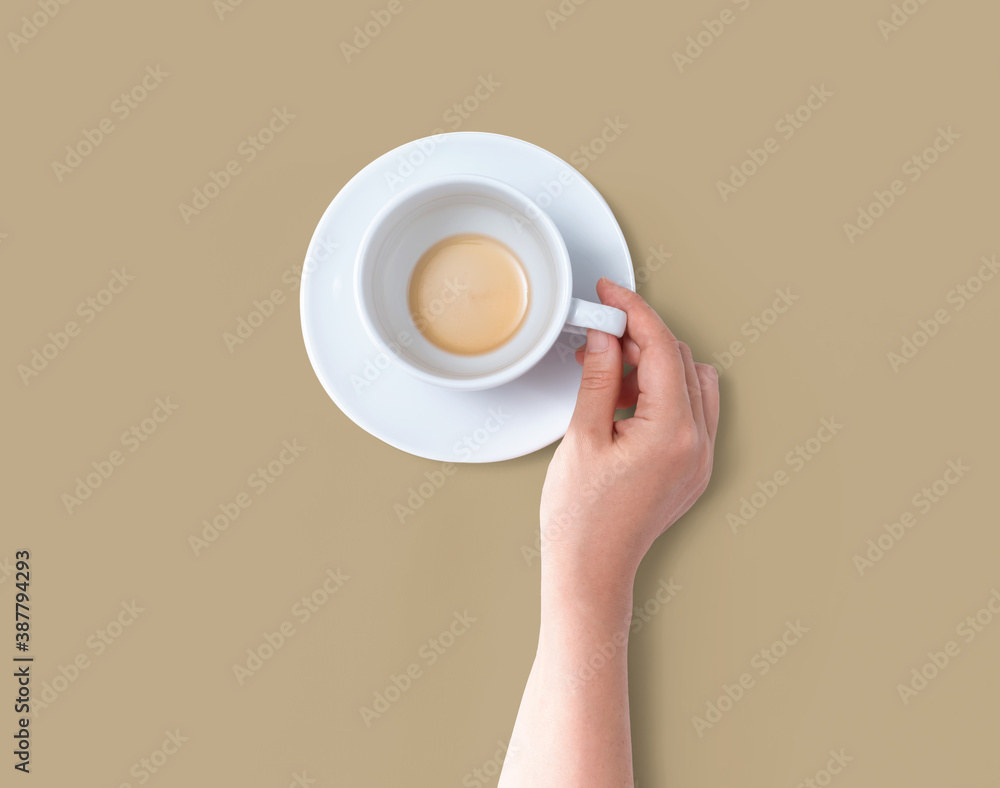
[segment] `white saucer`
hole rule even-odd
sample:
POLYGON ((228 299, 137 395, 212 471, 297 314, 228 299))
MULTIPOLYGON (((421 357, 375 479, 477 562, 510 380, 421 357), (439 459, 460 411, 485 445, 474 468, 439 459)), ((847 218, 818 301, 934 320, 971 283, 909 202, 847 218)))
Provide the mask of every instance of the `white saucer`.
POLYGON ((325 211, 309 244, 302 279, 300 304, 304 341, 310 361, 324 389, 343 412, 359 426, 391 446, 420 457, 447 462, 495 462, 529 454, 563 437, 568 426, 582 375, 572 353, 586 338, 564 332, 554 348, 525 375, 501 387, 471 392, 453 391, 420 381, 389 361, 370 341, 360 321, 352 293, 354 260, 364 230, 385 201, 404 187, 446 174, 473 173, 500 179, 529 195, 554 221, 565 240, 573 265, 573 296, 597 302, 596 283, 602 275, 634 290, 635 283, 630 254, 620 227, 603 197, 578 171, 552 153, 516 138, 483 132, 455 132, 417 140, 394 149, 368 165, 344 186, 325 211))

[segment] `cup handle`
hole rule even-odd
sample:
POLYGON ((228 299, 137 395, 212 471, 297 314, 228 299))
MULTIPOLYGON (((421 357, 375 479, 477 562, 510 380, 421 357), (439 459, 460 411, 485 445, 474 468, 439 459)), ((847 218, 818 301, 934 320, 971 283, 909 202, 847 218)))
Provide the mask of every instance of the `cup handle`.
POLYGON ((617 308, 572 297, 570 304, 570 309, 563 331, 579 334, 586 334, 588 328, 593 328, 620 337, 625 333, 627 316, 625 312, 617 308))

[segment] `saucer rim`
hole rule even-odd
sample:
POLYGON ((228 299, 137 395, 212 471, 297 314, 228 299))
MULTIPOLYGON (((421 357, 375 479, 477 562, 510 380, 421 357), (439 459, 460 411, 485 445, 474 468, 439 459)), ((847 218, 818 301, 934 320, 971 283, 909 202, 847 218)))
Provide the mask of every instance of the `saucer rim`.
MULTIPOLYGON (((525 140, 508 135, 481 131, 457 131, 417 138, 401 144, 377 157, 352 176, 336 193, 319 218, 307 246, 299 297, 302 338, 311 367, 324 392, 350 421, 386 445, 417 458, 456 464, 480 464, 505 461, 532 454, 561 439, 565 434, 565 425, 548 432, 539 428, 530 432, 532 439, 513 446, 510 451, 475 456, 470 460, 446 457, 394 437, 372 422, 366 413, 346 405, 336 386, 327 384, 331 374, 320 361, 322 351, 317 345, 318 339, 310 337, 309 322, 310 308, 308 302, 311 291, 305 269, 329 216, 348 197, 358 181, 372 176, 391 158, 426 141, 448 138, 449 146, 473 139, 488 141, 501 140, 522 149, 527 155, 541 155, 560 165, 573 174, 575 182, 583 186, 596 201, 596 205, 610 220, 615 233, 615 244, 621 250, 622 273, 627 274, 627 281, 615 280, 635 291, 635 271, 631 254, 621 226, 606 200, 585 175, 555 153, 525 140)), ((478 392, 439 387, 443 395, 460 397, 478 392)), ((498 391, 508 386, 517 387, 524 376, 492 389, 498 391)), ((396 366, 398 372, 410 379, 409 372, 396 366)), ((371 342, 361 325, 360 336, 371 342)), ((516 190, 520 187, 498 177, 516 190)), ((469 174, 484 174, 470 169, 469 174)), ((357 308, 351 293, 352 308, 357 308)), ((428 384, 415 380, 423 386, 428 384)))

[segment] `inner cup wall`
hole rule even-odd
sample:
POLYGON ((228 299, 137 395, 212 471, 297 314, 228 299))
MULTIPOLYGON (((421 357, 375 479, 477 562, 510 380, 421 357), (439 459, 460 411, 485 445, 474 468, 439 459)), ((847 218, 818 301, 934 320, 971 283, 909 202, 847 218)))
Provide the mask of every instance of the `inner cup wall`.
POLYGON ((375 321, 384 341, 411 364, 433 374, 456 378, 470 378, 499 371, 517 362, 533 349, 560 316, 555 314, 555 306, 561 301, 560 280, 556 267, 557 250, 549 247, 548 240, 526 213, 490 196, 478 194, 459 194, 441 197, 416 206, 400 205, 398 217, 387 217, 385 234, 377 249, 373 248, 374 263, 370 270, 375 321), (422 254, 437 242, 447 237, 465 233, 476 233, 490 236, 506 244, 523 263, 529 286, 529 303, 527 313, 520 329, 507 343, 489 353, 473 356, 461 356, 444 351, 426 340, 410 316, 408 304, 408 287, 411 274, 422 254))

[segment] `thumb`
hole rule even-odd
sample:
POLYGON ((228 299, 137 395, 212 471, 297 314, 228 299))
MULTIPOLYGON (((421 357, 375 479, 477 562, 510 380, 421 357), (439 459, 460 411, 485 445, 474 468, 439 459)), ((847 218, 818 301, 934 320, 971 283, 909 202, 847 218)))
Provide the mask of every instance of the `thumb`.
POLYGON ((622 385, 623 369, 621 344, 617 338, 596 329, 588 329, 586 349, 584 356, 582 377, 576 405, 569 427, 569 431, 596 441, 611 440, 615 411, 622 385))

